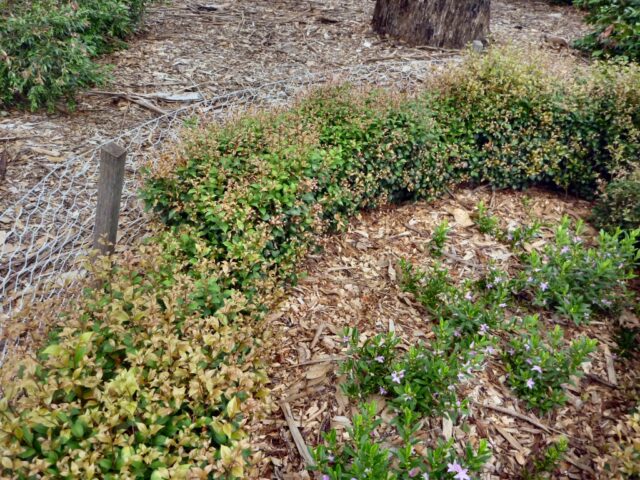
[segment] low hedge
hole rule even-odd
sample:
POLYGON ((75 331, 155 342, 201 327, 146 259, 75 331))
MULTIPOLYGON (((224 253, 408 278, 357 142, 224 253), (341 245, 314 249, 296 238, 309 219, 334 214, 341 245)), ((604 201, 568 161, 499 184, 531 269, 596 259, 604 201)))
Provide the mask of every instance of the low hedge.
POLYGON ((3 388, 0 461, 2 476, 22 478, 187 478, 240 478, 255 475, 244 465, 249 453, 246 424, 268 406, 262 363, 268 326, 263 319, 287 281, 294 281, 300 261, 313 246, 318 235, 342 227, 356 211, 390 202, 433 198, 460 182, 488 182, 497 187, 522 187, 540 183, 590 196, 600 182, 616 176, 637 162, 640 145, 640 100, 637 88, 640 72, 636 67, 604 64, 563 81, 536 60, 524 61, 512 52, 494 52, 483 58, 473 57, 460 68, 442 77, 422 94, 410 97, 341 87, 319 90, 287 111, 244 117, 224 126, 204 126, 188 132, 181 152, 159 159, 142 196, 168 226, 138 253, 98 270, 99 283, 64 318, 64 328, 56 332, 36 361, 26 363, 3 388))
POLYGON ((64 100, 73 105, 74 94, 79 90, 104 82, 106 70, 93 61, 96 56, 123 46, 123 40, 134 32, 140 21, 148 0, 38 0, 34 1, 18 0, 0 0, 0 103, 5 106, 18 105, 27 106, 33 110, 43 107, 53 109, 57 101, 64 100))

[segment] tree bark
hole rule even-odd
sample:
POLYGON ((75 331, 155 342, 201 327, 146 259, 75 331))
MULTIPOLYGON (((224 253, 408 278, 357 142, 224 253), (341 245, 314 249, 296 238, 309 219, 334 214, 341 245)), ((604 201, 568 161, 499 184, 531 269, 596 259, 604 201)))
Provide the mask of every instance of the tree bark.
POLYGON ((490 0, 377 0, 372 23, 374 31, 380 34, 387 34, 401 39, 413 45, 426 45, 442 48, 462 48, 475 40, 484 40, 489 32, 490 6, 490 0))

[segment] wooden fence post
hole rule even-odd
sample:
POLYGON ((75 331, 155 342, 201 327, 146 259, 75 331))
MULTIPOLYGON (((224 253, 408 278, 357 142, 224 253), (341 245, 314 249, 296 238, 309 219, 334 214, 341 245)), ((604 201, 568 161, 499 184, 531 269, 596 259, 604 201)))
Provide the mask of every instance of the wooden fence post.
POLYGON ((126 151, 114 142, 110 142, 101 148, 98 187, 98 194, 94 233, 93 247, 104 255, 113 253, 117 238, 120 204, 124 178, 126 151))

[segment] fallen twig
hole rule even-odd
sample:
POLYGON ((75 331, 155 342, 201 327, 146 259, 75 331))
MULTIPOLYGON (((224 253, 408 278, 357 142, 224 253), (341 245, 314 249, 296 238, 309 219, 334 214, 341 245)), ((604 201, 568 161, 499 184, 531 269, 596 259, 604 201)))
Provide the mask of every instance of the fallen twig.
POLYGON ((314 460, 310 453, 308 448, 299 430, 288 403, 282 402, 280 405, 289 428, 299 453, 307 465, 308 466, 314 466, 315 464, 314 460))
POLYGON ((618 387, 614 384, 592 373, 588 373, 587 372, 586 377, 587 378, 594 381, 594 382, 599 383, 607 387, 612 388, 616 388, 618 387))
POLYGON ((553 429, 541 423, 535 419, 520 413, 514 410, 486 403, 473 402, 477 405, 484 408, 488 408, 496 411, 525 421, 547 432, 547 433, 551 433, 553 429))

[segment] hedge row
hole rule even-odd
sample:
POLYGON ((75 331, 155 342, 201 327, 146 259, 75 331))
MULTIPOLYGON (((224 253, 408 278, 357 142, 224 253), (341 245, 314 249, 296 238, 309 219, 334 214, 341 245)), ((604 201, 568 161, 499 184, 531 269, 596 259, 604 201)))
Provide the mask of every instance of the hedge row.
POLYGON ((342 227, 356 211, 391 202, 433 197, 461 182, 488 182, 497 187, 522 187, 540 183, 592 196, 599 183, 621 174, 637 162, 640 149, 640 71, 637 67, 605 64, 564 81, 536 60, 525 62, 510 52, 494 52, 483 58, 473 58, 419 95, 411 97, 339 87, 316 92, 287 111, 244 117, 224 126, 204 126, 188 132, 181 153, 161 159, 142 195, 168 226, 147 247, 112 267, 98 268, 99 283, 63 318, 64 328, 56 332, 38 358, 19 369, 11 382, 3 382, 4 397, 0 402, 0 476, 23 478, 224 478, 252 477, 244 464, 250 453, 246 425, 268 406, 263 368, 265 335, 269 335, 263 318, 287 282, 295 278, 300 260, 314 246, 317 235, 342 227))
POLYGON ((29 107, 33 110, 43 107, 53 109, 57 101, 65 100, 72 105, 75 91, 104 81, 105 69, 94 62, 95 56, 123 46, 123 40, 134 32, 140 21, 148 0, 0 0, 0 104, 7 106, 17 104, 29 107))

